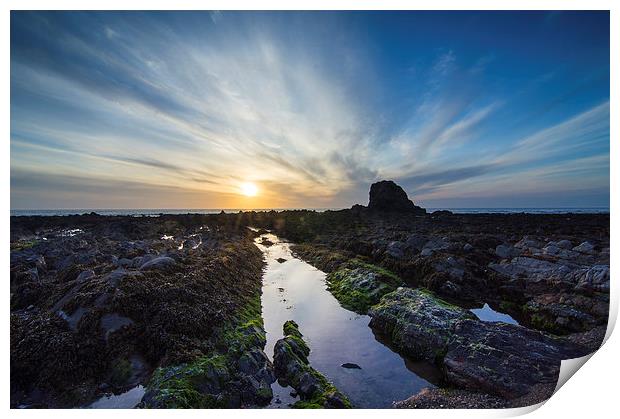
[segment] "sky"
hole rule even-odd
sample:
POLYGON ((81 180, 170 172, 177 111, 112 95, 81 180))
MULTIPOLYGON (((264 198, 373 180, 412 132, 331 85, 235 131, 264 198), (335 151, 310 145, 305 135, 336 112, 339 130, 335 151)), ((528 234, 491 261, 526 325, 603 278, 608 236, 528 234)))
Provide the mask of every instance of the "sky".
POLYGON ((110 208, 339 208, 367 202, 370 183, 386 178, 398 182, 416 204, 428 207, 605 207, 609 205, 609 77, 609 12, 599 12, 131 12, 11 12, 11 209, 110 208), (244 195, 250 184, 258 190, 255 196, 244 195))

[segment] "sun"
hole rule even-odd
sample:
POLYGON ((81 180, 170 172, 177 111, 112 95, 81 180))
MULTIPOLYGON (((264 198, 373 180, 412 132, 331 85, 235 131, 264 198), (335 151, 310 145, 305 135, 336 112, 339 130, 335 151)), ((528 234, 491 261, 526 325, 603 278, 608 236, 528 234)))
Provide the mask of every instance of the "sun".
POLYGON ((250 197, 256 196, 258 192, 258 188, 255 184, 250 182, 246 182, 241 185, 241 191, 243 195, 250 197))

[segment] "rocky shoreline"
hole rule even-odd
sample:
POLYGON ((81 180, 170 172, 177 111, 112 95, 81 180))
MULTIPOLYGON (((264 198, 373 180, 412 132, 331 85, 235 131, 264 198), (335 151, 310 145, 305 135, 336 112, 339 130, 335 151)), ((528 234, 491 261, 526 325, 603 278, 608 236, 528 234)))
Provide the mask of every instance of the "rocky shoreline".
MULTIPOLYGON (((194 390, 214 378, 223 382, 231 364, 256 356, 258 364, 267 364, 262 348, 260 299, 263 257, 244 227, 230 226, 217 220, 191 217, 103 217, 91 214, 77 217, 24 217, 12 219, 11 268, 11 407, 64 407, 85 406, 104 394, 118 394, 138 385, 147 386, 144 407, 206 407, 212 398, 191 399, 194 390), (161 389, 165 397, 153 397, 154 389, 161 389), (192 385, 182 390, 178 387, 191 381, 192 385)), ((237 387, 228 393, 245 394, 241 399, 223 401, 219 398, 216 403, 240 406, 264 403, 270 372, 243 370, 234 365, 230 378, 237 387)))
MULTIPOLYGON (((517 407, 545 401, 554 391, 561 360, 587 355, 599 348, 605 335, 609 302, 609 214, 568 214, 546 215, 520 214, 455 214, 445 211, 423 215, 419 207, 403 204, 404 210, 388 211, 357 205, 349 210, 320 213, 286 213, 268 227, 299 244, 292 247, 296 255, 327 273, 328 288, 344 308, 372 316, 370 326, 391 340, 391 346, 408 358, 432 361, 443 371, 445 389, 425 391, 406 402, 396 403, 396 407, 415 407, 462 406, 467 394, 471 394, 471 407, 517 407), (476 318, 469 309, 489 305, 519 320, 520 325, 486 322, 476 318)), ((392 203, 404 194, 397 192, 385 200, 392 203)))
POLYGON ((267 229, 293 242, 295 255, 327 273, 328 288, 345 309, 372 316, 371 327, 390 339, 390 347, 409 358, 431 361, 443 371, 443 388, 424 391, 394 406, 425 408, 458 407, 510 407, 535 403, 551 396, 561 360, 584 355, 598 348, 605 334, 609 301, 609 214, 476 214, 426 213, 422 208, 402 202, 402 193, 387 198, 392 208, 399 199, 398 211, 388 211, 381 202, 386 185, 376 189, 374 205, 321 213, 312 211, 254 212, 208 215, 164 215, 157 217, 101 216, 94 214, 59 217, 11 217, 11 407, 84 407, 106 394, 120 394, 141 384, 146 389, 140 407, 260 407, 272 400, 271 384, 277 377, 301 387, 300 378, 291 372, 306 372, 315 385, 298 407, 349 407, 345 398, 304 361, 308 348, 296 326, 288 324, 272 365, 265 353, 260 302, 263 255, 251 241, 260 234, 247 228, 267 229), (520 325, 482 321, 469 310, 486 304, 517 319, 520 325))

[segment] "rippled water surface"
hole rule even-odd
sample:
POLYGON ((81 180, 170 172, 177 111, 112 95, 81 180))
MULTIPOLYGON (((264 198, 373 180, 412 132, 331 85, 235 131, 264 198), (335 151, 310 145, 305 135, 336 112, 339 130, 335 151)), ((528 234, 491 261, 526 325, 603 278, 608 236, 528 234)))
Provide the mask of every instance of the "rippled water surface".
MULTIPOLYGON (((356 407, 390 407, 393 401, 405 399, 425 387, 432 387, 439 379, 438 371, 428 364, 407 361, 379 341, 368 326, 370 318, 344 309, 326 288, 325 273, 291 255, 288 243, 282 242, 274 235, 267 234, 256 240, 257 245, 265 254, 268 265, 263 280, 262 308, 267 338, 265 351, 272 359, 275 342, 282 337, 282 324, 291 319, 297 322, 311 350, 309 358, 312 366, 325 375, 342 391, 347 395, 356 407), (359 365, 362 369, 349 369, 341 367, 345 362, 359 365), (271 247, 260 244, 263 237, 274 243, 271 247)), ((284 407, 295 400, 289 396, 290 388, 283 389, 277 383, 274 388, 274 401, 271 407, 284 407), (276 404, 278 398, 282 403, 276 404)))

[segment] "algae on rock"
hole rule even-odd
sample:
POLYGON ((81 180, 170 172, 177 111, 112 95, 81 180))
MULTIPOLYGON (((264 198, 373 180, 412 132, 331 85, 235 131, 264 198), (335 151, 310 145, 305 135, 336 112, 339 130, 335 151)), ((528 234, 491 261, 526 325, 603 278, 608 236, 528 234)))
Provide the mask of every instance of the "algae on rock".
POLYGON ((351 404, 347 397, 341 392, 319 372, 310 366, 308 359, 310 350, 305 342, 297 324, 290 319, 283 325, 284 338, 277 341, 274 348, 274 362, 275 374, 281 384, 293 387, 302 399, 293 405, 294 408, 352 408, 351 404))

